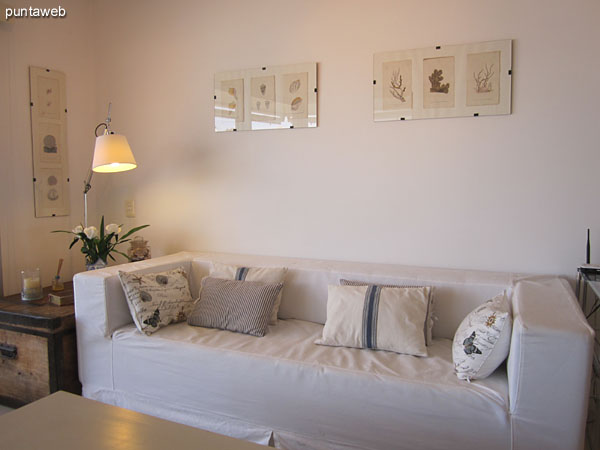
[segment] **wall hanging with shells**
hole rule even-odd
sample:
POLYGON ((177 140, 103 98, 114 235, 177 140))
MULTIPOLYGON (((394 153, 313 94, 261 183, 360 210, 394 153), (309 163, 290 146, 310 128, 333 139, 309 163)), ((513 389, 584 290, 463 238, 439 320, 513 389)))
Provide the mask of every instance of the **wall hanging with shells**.
POLYGON ((317 63, 305 63, 292 65, 263 67, 254 69, 220 72, 215 74, 214 87, 215 132, 230 131, 317 127, 317 63))
POLYGON ((69 180, 66 129, 66 87, 65 74, 58 71, 31 66, 29 71, 30 79, 30 99, 32 138, 33 174, 35 209, 35 217, 65 216, 70 214, 69 190, 68 185, 69 180))

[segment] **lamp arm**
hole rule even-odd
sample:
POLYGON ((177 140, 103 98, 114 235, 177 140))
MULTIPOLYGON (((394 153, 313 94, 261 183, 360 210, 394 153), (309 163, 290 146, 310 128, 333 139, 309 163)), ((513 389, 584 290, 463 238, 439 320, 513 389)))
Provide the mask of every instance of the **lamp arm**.
POLYGON ((91 185, 90 183, 93 176, 93 171, 90 166, 90 169, 88 170, 88 174, 85 180, 84 181, 84 191, 83 193, 85 194, 90 191, 91 187, 91 185))
POLYGON ((105 129, 104 134, 112 134, 110 129, 111 119, 111 110, 112 102, 109 102, 108 109, 107 117, 104 122, 99 124, 96 128, 95 131, 95 136, 98 137, 97 131, 101 126, 105 126, 105 129))
MULTIPOLYGON (((84 194, 87 194, 91 188, 91 184, 90 184, 93 174, 92 166, 91 164, 86 178, 84 181, 84 194)), ((109 130, 110 118, 110 103, 109 106, 109 117, 107 117, 106 121, 101 123, 96 126, 94 133, 97 138, 98 136, 98 129, 104 126, 105 130, 104 134, 107 134, 109 130)))
POLYGON ((108 123, 104 122, 103 122, 99 124, 98 124, 94 131, 95 137, 98 137, 98 129, 103 126, 105 127, 105 131, 104 134, 108 134, 109 128, 109 127, 108 123))
POLYGON ((84 192, 83 190, 84 198, 84 227, 87 228, 88 224, 87 200, 87 195, 89 191, 91 188, 91 180, 93 175, 93 171, 91 166, 90 166, 86 180, 84 180, 84 192))

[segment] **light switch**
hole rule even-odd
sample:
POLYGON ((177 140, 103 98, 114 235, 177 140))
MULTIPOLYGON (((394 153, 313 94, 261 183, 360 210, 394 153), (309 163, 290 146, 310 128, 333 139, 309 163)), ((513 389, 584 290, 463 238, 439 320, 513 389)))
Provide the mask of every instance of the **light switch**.
POLYGON ((130 218, 134 218, 136 217, 135 208, 135 201, 133 200, 126 200, 125 203, 125 211, 126 217, 130 218))

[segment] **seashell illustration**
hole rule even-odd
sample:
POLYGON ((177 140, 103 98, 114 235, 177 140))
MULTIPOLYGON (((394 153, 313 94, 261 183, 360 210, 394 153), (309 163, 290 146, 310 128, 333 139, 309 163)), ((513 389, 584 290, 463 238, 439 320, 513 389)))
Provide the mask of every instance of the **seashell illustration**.
POLYGON ((265 102, 265 107, 268 111, 269 108, 270 102, 271 101, 267 100, 265 102))
POLYGON ((228 90, 229 95, 233 96, 237 101, 237 92, 236 88, 232 87, 231 86, 228 90))
POLYGON ((290 82, 289 91, 291 93, 297 92, 300 87, 301 83, 299 79, 295 79, 291 84, 290 82))
POLYGON ((141 291, 140 294, 140 298, 142 301, 143 302, 148 302, 152 300, 152 296, 147 292, 145 291, 141 291))
POLYGON ((292 111, 297 111, 300 107, 302 103, 302 99, 301 97, 297 97, 293 99, 290 105, 292 111))
POLYGON ((260 86, 260 91, 262 96, 263 95, 264 97, 266 90, 266 84, 262 83, 260 86))
POLYGON ((168 276, 162 275, 158 275, 157 274, 156 279, 157 284, 163 285, 167 285, 168 283, 168 276))
POLYGON ((233 114, 235 111, 237 105, 236 102, 230 102, 228 106, 229 110, 229 114, 233 114))
POLYGON ((57 190, 53 188, 48 191, 47 198, 52 201, 54 201, 58 199, 59 195, 57 190))
POLYGON ((56 140, 54 136, 50 135, 46 135, 43 140, 43 147, 44 153, 57 153, 57 149, 56 140))
POLYGON ((259 101, 256 102, 256 108, 258 112, 260 109, 261 102, 259 101))
POLYGON ((57 178, 53 175, 50 175, 47 180, 48 185, 53 186, 57 184, 58 182, 57 178))

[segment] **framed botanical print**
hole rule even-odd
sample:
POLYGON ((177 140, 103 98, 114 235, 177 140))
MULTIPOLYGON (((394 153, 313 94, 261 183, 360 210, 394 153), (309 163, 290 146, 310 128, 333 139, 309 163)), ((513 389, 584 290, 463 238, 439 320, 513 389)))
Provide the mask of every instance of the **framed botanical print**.
POLYGON ((444 46, 374 54, 373 72, 374 121, 405 120, 427 118, 510 114, 511 110, 512 40, 507 40, 460 45, 444 46))

